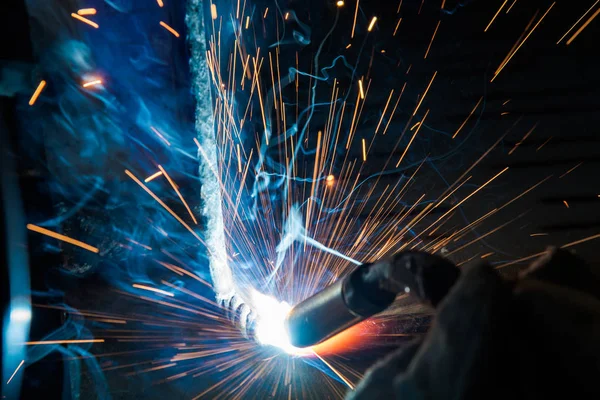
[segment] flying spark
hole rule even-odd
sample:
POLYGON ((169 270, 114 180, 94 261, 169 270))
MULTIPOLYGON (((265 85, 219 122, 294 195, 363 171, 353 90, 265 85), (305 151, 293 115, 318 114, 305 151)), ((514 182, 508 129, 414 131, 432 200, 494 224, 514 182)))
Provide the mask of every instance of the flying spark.
POLYGON ((368 27, 367 31, 370 32, 371 32, 374 27, 376 22, 377 22, 377 17, 374 16, 371 21, 368 27))
POLYGON ((168 31, 176 37, 179 38, 180 36, 180 34, 174 29, 163 21, 160 21, 159 24, 168 31))
POLYGON ((96 10, 95 8, 86 8, 82 9, 77 10, 77 14, 82 16, 89 15, 95 15, 97 11, 96 10))
POLYGON ((13 373, 8 380, 6 384, 9 385, 12 380, 22 366, 24 364, 25 360, 22 360, 17 367, 13 373))
POLYGON ((78 240, 73 239, 69 237, 47 229, 31 224, 27 224, 27 229, 62 241, 82 248, 94 253, 99 253, 99 249, 78 240))
POLYGON ((99 28, 99 25, 96 23, 82 16, 75 13, 72 13, 71 16, 76 19, 89 25, 97 29, 99 28))
POLYGON ((31 106, 33 106, 37 100, 39 96, 45 87, 46 85, 46 81, 44 80, 42 80, 39 84, 35 91, 30 99, 28 104, 31 106))
POLYGON ((98 79, 95 80, 83 83, 82 86, 82 87, 87 88, 93 86, 101 85, 102 84, 102 80, 98 79))

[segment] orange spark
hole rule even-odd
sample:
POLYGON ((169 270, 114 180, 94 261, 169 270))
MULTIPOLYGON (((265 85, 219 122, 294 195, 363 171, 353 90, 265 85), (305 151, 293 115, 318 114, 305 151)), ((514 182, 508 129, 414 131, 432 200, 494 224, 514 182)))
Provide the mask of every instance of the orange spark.
POLYGON ((157 0, 157 4, 160 5, 158 6, 162 8, 164 5, 164 4, 162 0, 157 0))
POLYGON ((135 288, 146 290, 172 297, 174 297, 174 294, 163 290, 147 286, 139 284, 133 284, 132 286, 135 288))
POLYGON ((211 16, 213 20, 216 20, 218 17, 217 9, 215 4, 211 4, 211 16))
POLYGON ((365 96, 363 85, 362 79, 358 81, 359 89, 360 98, 364 100, 365 96))
POLYGON ((85 249, 91 252, 95 253, 99 252, 98 248, 89 245, 80 241, 73 239, 69 237, 49 230, 32 224, 27 224, 27 229, 39 233, 49 236, 54 238, 71 244, 85 249))
POLYGON ((415 116, 418 110, 427 94, 437 74, 437 72, 436 70, 423 95, 420 100, 415 109, 413 113, 413 116, 415 116))
POLYGON ((330 174, 330 175, 327 176, 326 179, 327 182, 333 182, 335 180, 335 176, 330 174))
POLYGON ((600 7, 584 24, 580 27, 566 43, 566 45, 570 45, 579 34, 591 23, 594 18, 600 14, 600 7))
POLYGON ((356 24, 359 7, 360 0, 356 0, 356 5, 354 17, 352 30, 351 35, 351 39, 354 38, 356 24))
POLYGON ((344 2, 343 0, 339 0, 339 2, 338 0, 336 4, 337 6, 338 7, 343 7, 345 3, 344 2))
POLYGON ((351 44, 348 44, 346 47, 346 49, 349 49, 351 46, 351 44))
POLYGON ((529 235, 531 236, 529 237, 547 236, 548 236, 548 233, 534 233, 529 235))
POLYGON ((441 22, 441 19, 437 24, 435 29, 428 47, 424 57, 424 59, 426 59, 428 55, 433 42, 439 27, 441 22))
POLYGON ((87 15, 95 15, 97 11, 96 10, 95 8, 86 8, 82 9, 77 10, 77 14, 82 16, 87 15))
POLYGON ((570 208, 568 202, 565 200, 563 200, 564 205, 565 203, 566 208, 570 208))
POLYGON ((420 122, 417 129, 413 135, 398 162, 396 165, 396 169, 400 165, 403 159, 410 147, 416 136, 420 130, 423 125, 424 122, 427 117, 430 110, 428 109, 425 114, 423 118, 420 122))
POLYGON ((249 27, 250 21, 250 16, 247 16, 245 27, 246 31, 249 27))
POLYGON ((33 106, 46 85, 46 81, 44 80, 42 80, 39 84, 32 96, 29 102, 29 106, 33 106))
POLYGON ((204 243, 202 240, 185 221, 184 221, 159 198, 136 177, 128 170, 125 170, 125 173, 141 187, 149 194, 168 212, 194 236, 199 242, 204 243))
POLYGON ((563 36, 558 40, 556 44, 558 45, 575 27, 596 5, 600 2, 600 0, 597 0, 583 15, 579 18, 563 36))
POLYGON ((354 390, 354 385, 339 372, 330 364, 323 358, 313 350, 313 354, 319 358, 323 363, 329 367, 329 369, 337 375, 351 390, 354 390))
POLYGON ((98 79, 95 80, 83 83, 82 86, 85 88, 92 86, 98 85, 102 84, 102 80, 98 79))
POLYGON ((465 120, 457 130, 453 136, 452 135, 452 139, 454 139, 466 124, 475 111, 479 106, 483 98, 483 96, 482 96, 477 103, 465 120))
POLYGON ((284 18, 286 21, 289 17, 289 12, 286 12, 284 18))
POLYGON ((363 161, 366 161, 367 157, 366 146, 366 141, 363 137, 362 139, 362 149, 363 161))
POLYGON ((508 14, 515 4, 516 4, 517 0, 514 0, 510 7, 507 9, 506 14, 508 14))
POLYGON ((75 13, 72 13, 71 16, 76 19, 81 21, 97 29, 99 26, 98 24, 94 22, 75 13))
POLYGON ((550 137, 536 149, 536 153, 538 151, 548 143, 552 138, 553 137, 550 137))
POLYGON ((377 17, 375 16, 374 16, 371 21, 369 25, 367 30, 369 31, 367 32, 371 32, 377 21, 377 17))
POLYGON ((494 254, 494 252, 491 252, 487 253, 481 256, 480 258, 483 259, 488 257, 494 254))
POLYGON ((43 345, 66 344, 70 344, 93 343, 104 343, 104 339, 81 339, 77 340, 59 340, 37 341, 33 341, 25 342, 24 345, 43 345))
POLYGON ((394 33, 393 31, 393 36, 395 36, 402 20, 402 18, 399 18, 399 19, 395 28, 394 33))
POLYGON ((535 129, 537 126, 539 122, 538 122, 528 131, 520 141, 516 143, 514 147, 509 151, 508 155, 510 155, 522 144, 535 129))
POLYGON ((504 0, 504 1, 493 17, 484 30, 484 32, 488 32, 487 31, 506 4, 508 0, 504 0))
POLYGON ((159 171, 153 174, 144 180, 145 183, 147 183, 162 175, 163 174, 162 171, 159 170, 159 171))
POLYGON ((580 163, 570 169, 566 172, 560 176, 559 175, 559 179, 565 176, 583 164, 583 162, 580 162, 580 163))
POLYGON ((197 225, 197 221, 192 212, 186 201, 184 199, 174 182, 168 174, 161 165, 158 165, 158 167, 163 174, 167 179, 176 193, 188 212, 195 224, 197 225))
POLYGON ((388 108, 390 102, 392 98, 394 92, 393 88, 390 93, 383 111, 379 122, 376 128, 375 133, 377 133, 380 127, 388 108))
POLYGON ((557 2, 553 2, 552 4, 524 39, 519 45, 510 55, 506 61, 502 63, 498 69, 496 71, 493 78, 492 77, 491 81, 492 83, 495 79, 508 63, 514 56, 527 40, 543 20, 545 17, 550 11, 556 3, 557 2))
POLYGON ((180 34, 174 29, 163 21, 160 21, 160 25, 176 37, 179 38, 180 36, 180 34))
POLYGON ((17 367, 13 373, 8 380, 6 384, 8 385, 12 380, 24 363, 25 360, 22 360, 17 367))
POLYGON ((267 8, 269 7, 267 7, 263 16, 263 20, 264 19, 267 17, 269 9, 267 8))

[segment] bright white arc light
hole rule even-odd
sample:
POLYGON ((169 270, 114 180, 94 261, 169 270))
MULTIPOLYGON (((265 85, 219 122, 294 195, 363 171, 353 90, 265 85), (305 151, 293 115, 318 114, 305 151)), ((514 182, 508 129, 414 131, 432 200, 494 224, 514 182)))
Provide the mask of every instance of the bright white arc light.
POLYGON ((261 344, 275 346, 292 355, 307 355, 312 353, 310 349, 297 348, 291 345, 288 332, 285 328, 285 319, 292 307, 288 303, 279 301, 272 297, 263 294, 254 290, 252 293, 252 301, 253 309, 256 314, 256 324, 255 333, 256 337, 261 344))
POLYGON ((22 307, 16 307, 11 310, 10 315, 10 320, 12 321, 25 322, 29 322, 31 319, 31 312, 28 308, 22 307))

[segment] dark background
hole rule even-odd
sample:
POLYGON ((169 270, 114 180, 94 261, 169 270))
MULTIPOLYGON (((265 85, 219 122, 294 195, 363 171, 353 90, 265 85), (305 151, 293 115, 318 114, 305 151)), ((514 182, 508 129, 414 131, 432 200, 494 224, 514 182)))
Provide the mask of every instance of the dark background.
MULTIPOLYGON (((600 22, 595 19, 570 46, 555 43, 594 2, 590 1, 559 1, 493 83, 489 83, 495 71, 538 9, 537 21, 553 2, 518 0, 508 15, 503 10, 487 33, 483 31, 502 1, 446 1, 445 10, 440 10, 441 0, 405 0, 398 16, 398 2, 363 0, 360 8, 356 38, 349 39, 355 3, 349 1, 340 12, 338 28, 323 48, 322 66, 342 53, 357 66, 357 74, 372 79, 369 99, 356 135, 370 138, 392 87, 398 91, 407 82, 403 99, 386 136, 377 136, 369 153, 369 161, 362 170, 365 177, 379 172, 405 127, 417 100, 436 70, 438 75, 421 108, 431 110, 425 125, 404 162, 410 165, 430 155, 433 161, 426 163, 407 202, 414 201, 424 192, 433 200, 500 137, 509 131, 499 145, 471 173, 471 182, 480 185, 506 166, 511 167, 504 175, 459 209, 450 223, 463 227, 492 209, 503 204, 549 175, 553 177, 462 239, 447 246, 449 251, 528 210, 525 216, 451 257, 457 263, 494 252, 487 260, 498 265, 543 251, 546 246, 565 244, 600 232, 600 154, 598 126, 600 119, 600 67, 597 54, 600 22), (485 101, 454 141, 451 137, 482 95, 485 101), (423 58, 438 20, 440 26, 427 58, 423 58), (509 152, 536 123, 536 128, 511 156, 509 152), (379 18, 374 32, 364 32, 373 14, 379 18), (403 19, 395 37, 391 36, 400 15, 403 19), (582 162, 571 174, 560 176, 582 162)), ((34 68, 41 62, 33 48, 50 39, 30 36, 31 25, 24 2, 13 0, 1 9, 0 37, 4 38, 0 59, 3 66, 19 64, 26 77, 25 86, 13 92, 2 92, 2 117, 11 136, 27 215, 52 217, 60 201, 47 189, 57 173, 66 173, 51 162, 55 144, 41 141, 34 147, 23 137, 15 114, 18 102, 26 102, 38 81, 34 68)), ((55 272, 79 254, 44 254, 43 238, 29 234, 30 262, 33 291, 44 291, 60 284, 68 301, 78 304, 90 285, 103 297, 103 278, 93 274, 82 279, 55 272)), ((176 125, 189 126, 193 121, 193 99, 184 95, 189 86, 188 51, 183 39, 172 46, 150 40, 159 50, 172 90, 183 94, 168 105, 178 111, 176 125)), ((300 50, 300 70, 308 70, 321 40, 330 28, 336 12, 334 5, 320 1, 290 1, 281 8, 295 10, 300 20, 311 27, 311 44, 300 50)), ((57 356, 26 368, 24 399, 61 391, 63 373, 57 356)), ((157 398, 182 393, 166 384, 148 390, 143 379, 108 377, 113 396, 157 398)), ((32 336, 41 337, 61 325, 62 313, 35 311, 33 318, 32 336)), ((164 12, 183 33, 183 2, 166 1, 164 12)), ((600 263, 595 240, 572 248, 594 266, 600 263)), ((132 13, 153 15, 157 6, 150 0, 147 5, 136 3, 132 13)), ((478 186, 469 186, 448 201, 448 208, 478 186)), ((364 370, 379 354, 365 354, 357 368, 364 370)), ((317 126, 325 124, 326 112, 317 111, 311 124, 317 126)), ((395 182, 405 170, 384 176, 383 181, 395 182)), ((527 263, 520 263, 502 270, 510 275, 527 263)), ((351 153, 361 158, 360 141, 355 141, 351 153)), ((409 137, 405 137, 396 152, 399 157, 409 137)), ((94 391, 84 377, 83 392, 94 391)), ((271 2, 256 5, 258 12, 271 2)), ((79 25, 70 25, 76 36, 79 25)), ((90 260, 91 269, 98 266, 90 260)))

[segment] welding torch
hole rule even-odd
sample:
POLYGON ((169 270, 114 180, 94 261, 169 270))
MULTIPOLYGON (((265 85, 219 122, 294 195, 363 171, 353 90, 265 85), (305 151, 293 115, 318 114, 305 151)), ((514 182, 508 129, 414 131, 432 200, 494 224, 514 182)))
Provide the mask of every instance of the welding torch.
POLYGON ((459 277, 460 271, 454 264, 442 257, 419 251, 405 251, 369 264, 364 264, 326 288, 296 305, 290 311, 285 322, 287 331, 292 345, 300 348, 313 346, 328 339, 370 317, 387 309, 394 301, 398 294, 405 293, 415 297, 419 301, 436 307, 446 295, 459 277))

